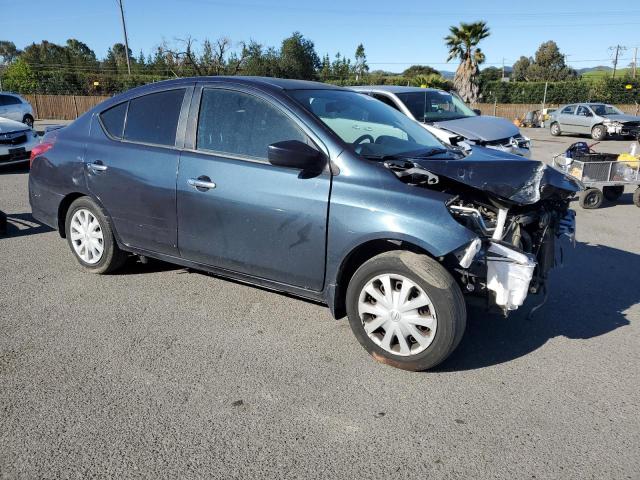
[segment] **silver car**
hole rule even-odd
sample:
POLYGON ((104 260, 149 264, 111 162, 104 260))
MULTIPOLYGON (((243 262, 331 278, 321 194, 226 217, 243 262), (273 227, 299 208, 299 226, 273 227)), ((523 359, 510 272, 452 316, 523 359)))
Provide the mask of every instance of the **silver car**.
POLYGON ((23 123, 32 128, 34 124, 34 114, 33 109, 29 102, 21 96, 15 93, 9 92, 0 92, 0 118, 4 118, 23 123))
POLYGON ((556 137, 563 133, 584 134, 590 134, 593 139, 599 141, 604 140, 611 135, 617 135, 638 137, 640 133, 640 117, 625 114, 614 106, 602 103, 580 103, 566 105, 553 112, 550 119, 550 133, 556 137))
POLYGON ((421 123, 423 127, 443 142, 451 145, 470 146, 477 145, 530 158, 531 140, 522 135, 517 127, 511 122, 503 118, 481 115, 467 106, 459 97, 454 94, 437 89, 429 88, 383 85, 385 86, 358 86, 350 88, 379 100, 421 123))

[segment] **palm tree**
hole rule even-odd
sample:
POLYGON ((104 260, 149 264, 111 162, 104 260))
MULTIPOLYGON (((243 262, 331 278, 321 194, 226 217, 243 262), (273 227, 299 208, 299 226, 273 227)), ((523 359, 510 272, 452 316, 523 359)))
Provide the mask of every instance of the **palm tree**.
POLYGON ((454 88, 466 103, 475 103, 479 96, 479 84, 478 80, 479 70, 479 64, 483 63, 485 59, 485 55, 477 45, 483 39, 489 36, 490 32, 484 20, 472 23, 467 23, 461 22, 459 27, 455 26, 450 26, 450 34, 444 39, 449 50, 448 61, 458 57, 461 61, 456 71, 454 79, 454 88))

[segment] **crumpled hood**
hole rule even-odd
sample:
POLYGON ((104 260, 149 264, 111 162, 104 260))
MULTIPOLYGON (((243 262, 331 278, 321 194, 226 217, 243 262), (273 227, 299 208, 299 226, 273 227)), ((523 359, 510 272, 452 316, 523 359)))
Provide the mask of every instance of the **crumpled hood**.
POLYGON ((611 115, 603 116, 603 118, 608 119, 612 121, 617 121, 622 123, 631 122, 640 122, 640 117, 631 115, 621 114, 623 115, 611 115))
POLYGON ((511 154, 476 146, 470 155, 464 158, 456 159, 418 158, 411 160, 416 164, 434 174, 492 194, 503 199, 518 205, 529 205, 550 197, 558 192, 561 196, 568 196, 583 189, 582 185, 574 179, 560 171, 540 161, 530 160, 511 154))
POLYGON ((30 127, 22 123, 9 119, 0 116, 0 134, 5 133, 20 131, 30 130, 30 127))
POLYGON ((470 140, 479 141, 493 141, 507 138, 520 134, 519 129, 512 123, 505 119, 492 116, 475 116, 452 120, 435 122, 433 125, 462 136, 470 140))

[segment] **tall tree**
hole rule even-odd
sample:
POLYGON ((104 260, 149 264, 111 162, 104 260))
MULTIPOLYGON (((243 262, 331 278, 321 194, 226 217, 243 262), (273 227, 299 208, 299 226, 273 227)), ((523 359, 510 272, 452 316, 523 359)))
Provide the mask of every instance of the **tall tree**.
POLYGON ((461 22, 460 26, 450 26, 450 33, 445 39, 446 46, 449 50, 447 61, 457 58, 461 61, 455 73, 454 82, 454 87, 463 100, 470 103, 476 102, 479 96, 479 84, 478 80, 479 72, 479 65, 485 61, 485 55, 478 46, 481 40, 488 37, 490 33, 489 29, 484 21, 478 21, 480 22, 468 23, 461 22))
POLYGON ((535 54, 534 60, 527 70, 527 78, 532 81, 561 81, 576 77, 575 71, 566 65, 565 58, 555 41, 548 41, 541 44, 535 54))
POLYGON ((0 65, 7 65, 13 62, 18 56, 20 52, 12 41, 0 40, 0 65))
POLYGON ((289 78, 311 80, 315 78, 316 71, 320 65, 320 61, 312 41, 306 38, 299 32, 294 32, 291 36, 283 40, 280 51, 280 67, 281 73, 284 77, 289 78))
POLYGON ((365 73, 369 71, 369 67, 367 64, 367 60, 364 47, 361 42, 357 47, 355 53, 355 58, 354 69, 356 76, 356 80, 361 80, 365 73))
POLYGON ((533 61, 530 57, 522 56, 514 63, 512 69, 512 73, 511 78, 515 81, 527 81, 529 75, 528 71, 533 61))

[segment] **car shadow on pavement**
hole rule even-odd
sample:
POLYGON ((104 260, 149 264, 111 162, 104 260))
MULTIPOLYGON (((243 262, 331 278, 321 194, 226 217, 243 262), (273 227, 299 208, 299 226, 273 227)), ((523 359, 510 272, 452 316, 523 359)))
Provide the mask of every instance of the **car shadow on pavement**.
POLYGON ((531 353, 542 346, 550 339, 561 336, 577 341, 595 338, 630 324, 625 312, 640 302, 640 291, 636 277, 640 271, 640 255, 602 245, 579 243, 574 248, 564 245, 564 265, 551 271, 548 286, 549 300, 531 319, 527 318, 529 311, 541 300, 541 296, 531 296, 523 307, 506 319, 496 313, 488 313, 486 309, 475 306, 468 307, 468 320, 466 333, 459 347, 437 370, 442 372, 478 369, 510 361, 531 353))
POLYGON ((28 174, 30 169, 29 168, 29 162, 24 162, 24 163, 12 165, 0 165, 0 175, 8 174, 28 174))
POLYGON ((29 213, 22 213, 18 214, 6 213, 6 233, 0 233, 0 240, 10 238, 34 235, 54 231, 50 227, 39 222, 29 213))

